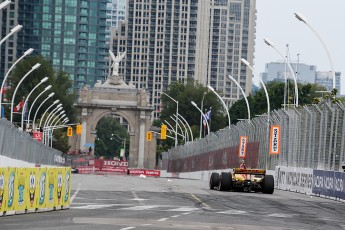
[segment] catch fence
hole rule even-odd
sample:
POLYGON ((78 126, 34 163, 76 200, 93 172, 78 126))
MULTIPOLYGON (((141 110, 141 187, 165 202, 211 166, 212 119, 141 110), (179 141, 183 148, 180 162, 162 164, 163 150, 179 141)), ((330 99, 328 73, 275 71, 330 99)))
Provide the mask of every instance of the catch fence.
POLYGON ((326 102, 318 105, 303 106, 296 108, 282 109, 271 111, 270 115, 268 120, 267 115, 253 118, 250 122, 245 120, 239 122, 235 125, 231 125, 229 129, 223 129, 213 133, 201 139, 181 145, 162 154, 162 169, 172 172, 183 172, 220 169, 238 167, 242 158, 238 156, 241 136, 248 136, 245 162, 247 167, 256 168, 261 168, 274 170, 276 166, 284 166, 336 171, 342 171, 342 167, 345 163, 344 145, 345 139, 345 104, 342 102, 333 103, 326 102), (270 155, 270 130, 271 126, 280 126, 280 154, 270 155))

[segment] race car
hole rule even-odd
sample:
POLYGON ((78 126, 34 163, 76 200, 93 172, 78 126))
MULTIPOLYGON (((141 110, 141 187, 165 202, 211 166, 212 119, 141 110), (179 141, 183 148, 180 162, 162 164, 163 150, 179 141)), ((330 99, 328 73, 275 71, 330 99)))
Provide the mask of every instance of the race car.
POLYGON ((221 172, 220 174, 216 172, 212 172, 209 182, 209 187, 211 190, 216 189, 222 191, 234 191, 255 192, 261 192, 267 194, 272 194, 274 191, 274 176, 266 174, 266 170, 262 169, 249 169, 235 168, 230 172, 221 172))

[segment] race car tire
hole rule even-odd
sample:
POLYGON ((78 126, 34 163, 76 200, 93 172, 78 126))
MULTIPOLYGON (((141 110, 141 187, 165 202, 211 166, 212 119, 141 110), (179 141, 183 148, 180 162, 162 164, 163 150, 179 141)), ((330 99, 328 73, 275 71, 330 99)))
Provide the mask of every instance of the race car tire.
POLYGON ((219 173, 213 172, 211 175, 209 182, 209 187, 212 191, 217 185, 218 187, 219 181, 219 173))
POLYGON ((223 172, 222 172, 220 176, 219 181, 218 190, 223 191, 229 191, 231 189, 232 177, 231 173, 223 172))
POLYGON ((274 179, 273 175, 265 175, 264 179, 263 180, 263 187, 262 192, 266 194, 273 194, 274 190, 274 179))

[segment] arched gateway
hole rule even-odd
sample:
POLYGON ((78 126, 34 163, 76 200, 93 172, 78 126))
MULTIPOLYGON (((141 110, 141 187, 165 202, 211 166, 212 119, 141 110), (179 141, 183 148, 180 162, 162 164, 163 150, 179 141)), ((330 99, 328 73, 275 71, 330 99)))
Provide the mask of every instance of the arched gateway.
MULTIPOLYGON (((129 86, 124 83, 117 85, 113 85, 106 81, 104 84, 97 83, 93 89, 85 87, 80 91, 80 95, 76 106, 81 112, 80 116, 82 123, 82 133, 80 137, 75 139, 75 150, 84 148, 85 143, 95 143, 96 125, 101 118, 111 115, 119 115, 128 121, 130 141, 129 152, 129 167, 138 168, 154 168, 156 161, 156 135, 153 135, 152 141, 146 141, 145 134, 151 127, 151 116, 153 109, 149 104, 149 100, 147 92, 144 90, 138 90, 133 86, 129 86)), ((74 147, 72 143, 72 148, 74 147)))
POLYGON ((118 71, 119 63, 125 56, 125 52, 116 56, 109 50, 113 63, 113 68, 112 75, 103 83, 97 82, 93 88, 85 87, 80 91, 80 95, 76 107, 80 109, 82 125, 82 133, 80 138, 75 138, 72 142, 72 150, 83 149, 86 143, 95 143, 96 126, 99 120, 104 117, 110 115, 119 115, 127 120, 129 127, 130 144, 129 149, 129 167, 136 168, 148 168, 153 169, 156 163, 156 135, 153 134, 152 141, 146 141, 145 134, 151 127, 151 115, 154 108, 149 105, 149 96, 145 90, 138 90, 132 85, 127 85, 119 76, 118 71))

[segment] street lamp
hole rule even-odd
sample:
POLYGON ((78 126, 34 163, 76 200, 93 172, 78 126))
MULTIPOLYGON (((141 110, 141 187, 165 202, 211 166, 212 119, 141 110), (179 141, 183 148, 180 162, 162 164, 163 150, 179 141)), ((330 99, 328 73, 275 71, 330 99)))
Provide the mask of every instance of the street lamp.
POLYGON ((207 87, 215 94, 216 94, 216 95, 220 100, 221 101, 223 106, 226 111, 228 118, 228 122, 229 126, 228 126, 230 130, 231 121, 230 120, 230 115, 227 107, 225 103, 218 93, 216 92, 212 86, 208 85, 207 87))
POLYGON ((61 110, 64 108, 60 107, 54 112, 51 112, 48 116, 43 126, 43 131, 45 132, 45 136, 43 132, 43 136, 45 141, 43 142, 46 144, 48 143, 49 145, 49 133, 50 129, 49 124, 52 119, 55 115, 56 117, 60 116, 60 115, 65 113, 64 109, 62 112, 61 110), (57 116, 56 113, 58 112, 60 111, 61 111, 57 116), (44 130, 45 129, 47 130, 44 130))
POLYGON ((165 95, 168 97, 176 103, 176 114, 177 118, 175 126, 175 147, 177 147, 178 143, 177 135, 178 121, 177 123, 178 119, 178 101, 177 101, 170 96, 164 92, 161 93, 165 95))
MULTIPOLYGON (((18 83, 14 91, 12 98, 11 104, 10 121, 13 122, 13 115, 14 99, 17 91, 20 85, 31 72, 40 67, 40 65, 42 64, 38 63, 34 65, 30 71, 28 71, 18 83)), ((21 112, 24 113, 24 111, 21 112)), ((24 105, 25 107, 25 104, 24 105)))
POLYGON ((317 32, 307 21, 306 17, 305 17, 300 13, 294 13, 295 17, 300 21, 306 24, 312 31, 317 37, 321 43, 326 52, 327 55, 331 66, 333 79, 333 89, 337 88, 336 87, 335 77, 335 73, 333 65, 333 62, 329 51, 326 46, 324 42, 317 32))
MULTIPOLYGON (((42 102, 37 109, 34 116, 32 124, 33 124, 33 131, 35 127, 35 125, 36 117, 39 110, 46 101, 54 95, 55 95, 54 91, 53 93, 49 94, 47 98, 44 100, 42 102)), ((55 104, 59 102, 59 100, 57 100, 52 103, 55 104)))
MULTIPOLYGON (((126 137, 124 138, 122 138, 116 134, 111 134, 113 137, 115 135, 116 136, 121 140, 123 141, 124 147, 123 146, 124 151, 124 155, 125 155, 126 147, 126 137)), ((121 151, 120 153, 120 157, 124 157, 122 156, 121 155, 121 151)), ((115 138, 114 139, 117 141, 115 138)))
POLYGON ((16 26, 10 30, 10 33, 5 36, 0 42, 0 47, 4 41, 16 32, 22 29, 23 26, 22 25, 18 25, 16 26))
MULTIPOLYGON (((9 76, 9 72, 13 69, 16 64, 26 56, 32 53, 34 49, 31 48, 24 52, 24 53, 20 58, 15 61, 7 72, 3 80, 0 90, 0 92, 3 92, 4 85, 6 81, 8 76, 9 76)), ((2 93, 0 93, 0 108, 1 110, 2 97, 2 93)), ((0 112, 0 117, 2 116, 0 112)))
POLYGON ((203 112, 199 109, 194 101, 191 101, 191 104, 199 110, 203 117, 206 122, 208 130, 208 136, 210 133, 210 128, 207 120, 206 117, 203 112))
POLYGON ((294 80, 295 88, 295 97, 296 95, 295 107, 298 107, 298 90, 297 79, 294 71, 290 63, 284 55, 277 49, 276 48, 273 43, 269 40, 268 39, 264 39, 265 44, 272 47, 283 59, 286 64, 288 65, 289 69, 292 74, 294 80))
MULTIPOLYGON (((188 134, 186 127, 184 125, 185 131, 183 130, 179 123, 179 120, 174 118, 175 117, 171 116, 170 117, 175 123, 176 121, 179 128, 181 131, 182 137, 183 135, 183 140, 186 142, 188 134)), ((176 118, 176 115, 175 116, 176 118)))
POLYGON ((247 105, 248 116, 248 120, 250 123, 251 118, 250 113, 250 109, 248 101, 246 95, 244 91, 240 85, 232 76, 228 75, 231 80, 238 86, 241 91, 243 95, 247 105))
MULTIPOLYGON (((191 136, 191 141, 193 142, 194 141, 193 136, 193 134, 190 126, 186 120, 182 115, 178 114, 179 117, 185 122, 189 129, 191 136)), ((175 115, 174 115, 175 117, 177 116, 175 115)))
POLYGON ((42 94, 48 90, 52 88, 52 86, 50 85, 48 85, 35 99, 32 104, 29 110, 29 111, 27 119, 27 120, 30 125, 30 117, 32 109, 35 103, 42 94))
MULTIPOLYGON (((202 117, 203 117, 201 113, 200 118, 200 138, 199 136, 200 140, 202 136, 202 117)), ((208 92, 204 92, 203 95, 201 103, 201 111, 203 111, 203 107, 204 97, 207 93, 208 92)))
MULTIPOLYGON (((43 119, 44 119, 45 115, 51 107, 52 108, 57 102, 58 104, 59 100, 57 100, 47 108, 41 117, 39 125, 39 127, 42 127, 42 123, 43 119)), ((60 111, 62 108, 62 103, 61 103, 57 105, 51 112, 47 117, 45 121, 45 123, 50 116, 51 115, 57 110, 60 111)), ((44 128, 45 126, 45 125, 43 126, 44 128)))
MULTIPOLYGON (((26 104, 27 102, 28 104, 28 100, 31 95, 36 88, 40 85, 48 80, 48 77, 46 77, 42 79, 30 92, 26 98, 24 102, 24 107, 26 104)), ((21 128, 23 131, 24 121, 24 113, 23 111, 21 118, 21 128)), ((28 120, 28 117, 27 118, 28 120)))

